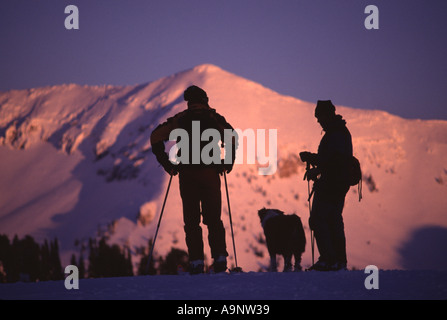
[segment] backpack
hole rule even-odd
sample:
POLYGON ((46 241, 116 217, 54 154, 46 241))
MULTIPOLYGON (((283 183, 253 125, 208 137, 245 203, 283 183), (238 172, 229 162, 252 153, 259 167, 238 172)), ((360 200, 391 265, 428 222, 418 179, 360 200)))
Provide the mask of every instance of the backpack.
POLYGON ((350 186, 354 186, 358 184, 359 199, 359 203, 361 201, 362 197, 362 175, 361 166, 359 160, 354 156, 352 156, 350 165, 349 166, 349 184, 350 186))

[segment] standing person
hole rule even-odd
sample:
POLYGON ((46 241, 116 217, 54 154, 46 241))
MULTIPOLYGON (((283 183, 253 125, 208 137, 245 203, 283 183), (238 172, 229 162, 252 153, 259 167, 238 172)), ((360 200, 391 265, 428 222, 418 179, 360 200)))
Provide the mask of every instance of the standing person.
POLYGON ((350 187, 349 182, 349 164, 353 154, 352 137, 342 116, 335 113, 335 107, 330 100, 318 102, 315 109, 315 116, 325 133, 321 140, 316 154, 306 151, 300 153, 301 160, 314 167, 308 169, 306 175, 308 180, 314 180, 312 209, 309 220, 309 226, 314 232, 320 256, 318 261, 309 270, 330 271, 345 269, 347 265, 346 248, 346 243, 342 213, 344 205, 345 197, 350 187))
MULTIPOLYGON (((190 274, 204 273, 204 246, 200 222, 203 217, 203 222, 208 228, 208 239, 213 260, 213 272, 224 272, 227 268, 226 258, 228 254, 226 249, 225 230, 221 218, 221 183, 220 176, 225 170, 228 174, 232 169, 234 163, 237 140, 234 135, 230 143, 225 143, 225 154, 231 154, 231 163, 204 163, 202 157, 202 150, 206 144, 216 142, 201 141, 203 130, 214 129, 218 131, 223 142, 224 129, 230 129, 234 133, 233 127, 208 104, 208 96, 204 90, 196 86, 190 86, 184 92, 184 99, 187 103, 187 109, 177 114, 158 126, 151 134, 151 140, 152 150, 159 162, 168 173, 172 175, 179 173, 180 194, 182 199, 184 227, 186 244, 188 249, 190 265, 189 270, 190 274), (182 129, 187 131, 189 139, 189 159, 183 163, 175 165, 170 161, 165 149, 164 142, 169 140, 170 132, 175 129, 182 129), (200 135, 193 134, 194 127, 200 124, 200 135), (199 150, 194 149, 193 146, 200 146, 199 150), (198 141, 192 140, 198 137, 198 141), (199 163, 196 158, 200 158, 199 163)), ((181 158, 180 153, 177 158, 181 158)))

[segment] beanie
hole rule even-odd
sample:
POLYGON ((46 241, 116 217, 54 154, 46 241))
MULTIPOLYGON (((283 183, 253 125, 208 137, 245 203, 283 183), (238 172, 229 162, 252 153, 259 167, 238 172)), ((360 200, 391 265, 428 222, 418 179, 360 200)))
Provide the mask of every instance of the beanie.
POLYGON ((208 102, 208 98, 206 92, 198 86, 193 85, 189 87, 184 91, 184 100, 191 103, 203 103, 207 104, 208 102))
POLYGON ((318 100, 315 110, 315 117, 319 118, 320 116, 324 114, 327 115, 335 115, 335 107, 332 103, 331 100, 318 100))

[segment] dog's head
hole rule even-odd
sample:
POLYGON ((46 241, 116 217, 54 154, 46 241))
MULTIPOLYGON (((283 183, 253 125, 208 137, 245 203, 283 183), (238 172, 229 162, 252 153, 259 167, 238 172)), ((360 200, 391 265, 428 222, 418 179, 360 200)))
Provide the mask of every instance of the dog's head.
POLYGON ((268 209, 264 208, 263 208, 259 210, 258 211, 258 215, 260 219, 261 223, 262 222, 267 214, 268 209))
POLYGON ((262 224, 266 217, 273 215, 284 215, 284 212, 281 211, 277 209, 270 209, 263 207, 265 208, 261 208, 263 209, 258 210, 258 215, 262 224))

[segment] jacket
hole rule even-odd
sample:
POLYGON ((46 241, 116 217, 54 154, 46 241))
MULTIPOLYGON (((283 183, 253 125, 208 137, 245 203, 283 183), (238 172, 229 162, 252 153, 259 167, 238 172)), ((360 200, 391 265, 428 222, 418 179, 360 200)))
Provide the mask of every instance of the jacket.
MULTIPOLYGON (((165 151, 165 147, 164 143, 169 140, 170 133, 176 129, 182 129, 186 131, 189 137, 189 158, 187 163, 179 163, 180 167, 186 165, 195 167, 212 166, 221 165, 214 163, 204 163, 201 156, 203 148, 207 146, 207 150, 211 150, 210 153, 220 148, 217 141, 209 139, 208 141, 202 141, 202 135, 205 130, 210 129, 214 129, 218 131, 223 142, 226 128, 233 132, 233 137, 230 144, 224 144, 226 155, 232 154, 231 167, 234 163, 237 145, 237 136, 231 125, 227 122, 225 118, 207 105, 201 104, 193 104, 187 109, 177 114, 155 128, 151 135, 151 140, 152 150, 160 164, 164 167, 170 163, 169 156, 165 151), (193 131, 193 121, 199 121, 200 127, 200 138, 193 131), (194 142, 200 149, 200 153, 198 156, 197 150, 193 149, 194 142), (206 145, 214 143, 211 147, 206 145)), ((177 157, 181 157, 181 150, 178 151, 177 157)))
POLYGON ((331 122, 325 130, 325 134, 320 142, 316 159, 316 164, 321 176, 315 182, 314 187, 319 196, 327 200, 337 200, 345 197, 350 187, 349 182, 349 168, 350 160, 353 155, 352 137, 346 125, 346 121, 342 119, 341 115, 336 115, 335 119, 331 122))

